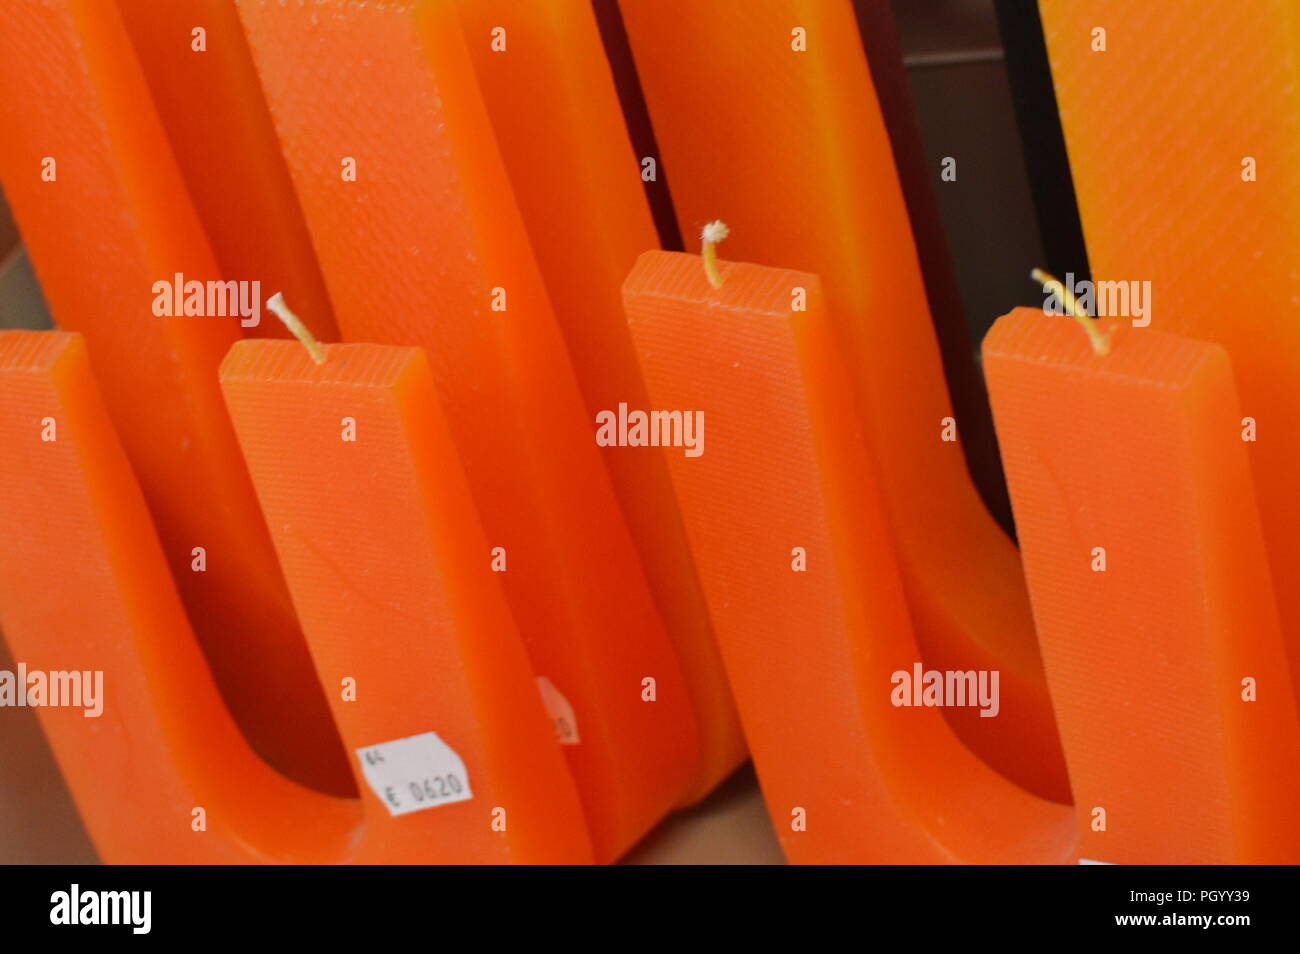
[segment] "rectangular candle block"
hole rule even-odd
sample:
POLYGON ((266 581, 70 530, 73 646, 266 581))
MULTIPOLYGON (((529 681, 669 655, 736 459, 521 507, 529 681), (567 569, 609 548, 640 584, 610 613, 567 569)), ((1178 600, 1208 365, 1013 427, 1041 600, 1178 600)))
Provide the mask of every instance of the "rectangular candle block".
POLYGON ((913 633, 876 481, 816 275, 722 262, 722 288, 711 288, 698 257, 654 251, 642 256, 623 288, 627 316, 655 409, 701 414, 708 438, 703 454, 689 459, 677 447, 664 450, 772 822, 789 860, 801 863, 1047 862, 1070 858, 1074 813, 1014 786, 969 753, 936 708, 894 706, 895 675, 910 674, 923 658, 913 633))
MULTIPOLYGON (((116 0, 180 171, 225 280, 259 281, 263 300, 281 291, 317 337, 335 341, 337 331, 320 273, 233 0, 116 0)), ((256 336, 289 336, 284 326, 268 313, 256 327, 245 327, 245 334, 256 336)))
MULTIPOLYGON (((512 188, 591 417, 624 404, 635 410, 648 407, 645 387, 622 312, 619 287, 640 253, 659 244, 641 181, 641 165, 632 150, 590 0, 520 4, 515 0, 459 0, 458 7, 476 74, 512 188), (545 143, 545 160, 539 161, 538 144, 545 143)), ((651 447, 607 447, 602 453, 661 613, 677 650, 701 732, 702 768, 696 795, 701 795, 730 773, 745 756, 744 742, 662 457, 651 447)))
POLYGON ((218 271, 175 164, 115 5, 97 0, 15 0, 0 6, 0 176, 55 320, 62 328, 82 332, 107 405, 143 488, 175 578, 221 689, 238 722, 259 750, 290 776, 329 792, 348 793, 353 782, 318 684, 220 396, 215 372, 226 350, 239 336, 239 317, 159 316, 154 282, 215 281, 218 271), (284 699, 293 699, 294 718, 285 718, 284 699))
POLYGON ((331 670, 331 698, 343 698, 338 669, 347 666, 354 701, 342 703, 338 716, 365 792, 362 801, 324 796, 287 781, 253 753, 229 717, 183 613, 140 492, 95 387, 79 335, 11 331, 0 336, 0 508, 0 620, 16 659, 35 669, 97 675, 96 704, 37 710, 99 856, 108 863, 576 862, 590 859, 580 807, 499 591, 459 555, 483 545, 417 352, 353 347, 324 369, 298 367, 298 344, 254 344, 231 360, 239 402, 264 417, 245 422, 255 438, 275 435, 274 422, 290 424, 278 446, 315 454, 301 463, 286 509, 306 508, 306 520, 278 510, 297 534, 290 546, 309 568, 294 580, 341 602, 338 618, 323 623, 322 671, 331 670), (308 467, 328 453, 315 445, 337 437, 332 402, 341 399, 362 417, 365 437, 331 467, 308 467), (355 479, 383 495, 382 506, 358 506, 355 479), (397 596, 393 582, 413 595, 400 606, 365 602, 397 596), (357 588, 345 588, 338 577, 354 568, 357 588), (396 567, 387 560, 394 547, 408 560, 396 567), (387 459, 376 476, 376 450, 387 459), (402 521, 397 530, 376 515, 402 521), (313 434, 302 426, 329 423, 313 434))
POLYGON ((582 400, 479 95, 454 4, 279 3, 250 0, 239 7, 345 339, 423 346, 498 567, 536 673, 555 688, 553 715, 575 714, 577 726, 564 748, 584 802, 598 861, 614 859, 673 806, 699 788, 700 747, 687 689, 596 447, 594 426, 582 400))
POLYGON ((266 861, 328 862, 346 857, 360 819, 356 801, 328 797, 292 784, 255 756, 233 722, 187 620, 139 487, 98 392, 82 337, 68 332, 0 332, 0 603, 0 624, 14 659, 32 671, 62 671, 82 678, 81 705, 41 706, 36 712, 101 861, 126 864, 231 863, 266 861))
POLYGON ((395 791, 373 792, 358 778, 368 809, 419 810, 435 799, 427 824, 436 825, 441 843, 435 854, 403 853, 406 825, 394 823, 382 852, 429 861, 590 861, 590 849, 579 801, 510 611, 430 377, 426 359, 420 349, 362 345, 326 345, 324 364, 316 365, 298 342, 248 341, 235 345, 221 368, 222 386, 316 663, 341 731, 363 767, 382 744, 434 731, 462 759, 469 778, 400 779, 395 791), (445 787, 462 783, 474 790, 473 800, 453 803, 445 787), (421 782, 425 791, 407 791, 411 781, 421 782))
POLYGON ((820 275, 883 493, 912 617, 928 660, 943 669, 1002 669, 1005 718, 983 720, 963 711, 949 714, 964 740, 1001 773, 1046 797, 1067 801, 1068 791, 1017 551, 986 511, 967 473, 960 442, 962 423, 953 415, 891 144, 874 92, 850 0, 766 0, 742 6, 686 0, 621 0, 620 5, 683 230, 721 218, 732 230, 722 252, 730 258, 806 270, 820 275))
POLYGON ((1222 347, 1153 331, 1120 327, 1108 355, 1097 356, 1073 320, 1022 307, 999 320, 984 342, 984 361, 1044 658, 1078 810, 1080 855, 1113 863, 1294 863, 1300 838, 1300 735, 1229 361, 1222 347))
POLYGON ((1042 20, 1095 287, 1091 307, 1138 324, 1222 344, 1236 372, 1242 413, 1254 422, 1258 434, 1248 448, 1294 681, 1300 677, 1300 500, 1294 478, 1300 470, 1300 393, 1294 385, 1300 361, 1300 237, 1288 224, 1300 217, 1300 10, 1291 0, 1137 3, 1102 0, 1086 4, 1042 2, 1042 20))

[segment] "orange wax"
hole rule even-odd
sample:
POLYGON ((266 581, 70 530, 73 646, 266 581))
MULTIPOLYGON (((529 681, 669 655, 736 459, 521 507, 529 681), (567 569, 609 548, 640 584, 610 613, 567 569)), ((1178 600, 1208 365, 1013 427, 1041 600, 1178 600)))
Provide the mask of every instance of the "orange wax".
POLYGON ((1104 282, 1150 284, 1150 309, 1136 321, 1224 345, 1237 374, 1242 414, 1256 420, 1257 441, 1248 445, 1294 683, 1300 673, 1300 505, 1294 482, 1300 467, 1300 395, 1294 383, 1300 362, 1300 251, 1291 224, 1300 213, 1300 62, 1296 57, 1300 10, 1291 0, 1135 4, 1100 0, 1089 4, 1042 3, 1042 16, 1053 76, 1093 277, 1104 282), (1094 29, 1104 29, 1105 51, 1094 51, 1094 29))
MULTIPOLYGON (((641 183, 639 159, 633 154, 592 8, 587 0, 522 5, 514 0, 461 0, 458 4, 468 47, 513 190, 591 416, 625 402, 630 408, 649 409, 648 399, 621 308, 620 285, 641 252, 659 244, 641 183), (506 51, 492 49, 492 29, 505 29, 506 51)), ((661 454, 649 447, 609 447, 601 451, 641 555, 657 605, 677 649, 700 726, 703 764, 698 796, 729 774, 745 756, 744 742, 661 454)))
MULTIPOLYGON (((117 0, 178 166, 225 279, 260 281, 263 299, 281 291, 317 337, 332 340, 338 337, 329 302, 237 13, 230 0, 117 0)), ((287 330, 272 315, 264 314, 260 325, 243 329, 253 336, 288 336, 287 330)))
POLYGON ((913 632, 874 472, 860 435, 852 394, 816 275, 722 262, 722 288, 711 288, 697 256, 651 251, 642 256, 623 287, 627 317, 655 407, 703 413, 708 440, 703 454, 691 460, 674 447, 665 452, 769 813, 788 860, 801 863, 1066 860, 1073 835, 1071 809, 1030 795, 1000 776, 962 746, 937 708, 899 708, 891 705, 891 675, 922 660, 913 632), (803 289, 806 311, 793 308, 797 289, 803 289))
POLYGON ((512 856, 511 842, 492 830, 492 809, 504 805, 507 832, 520 825, 525 838, 537 839, 531 850, 555 860, 590 860, 590 851, 578 799, 501 586, 421 349, 358 344, 325 346, 325 364, 317 366, 298 342, 247 341, 236 345, 221 367, 222 386, 320 675, 349 748, 432 731, 482 749, 465 757, 471 780, 479 778, 497 795, 436 809, 448 856, 504 861, 512 856), (355 679, 356 699, 348 702, 340 688, 345 678, 355 679))
POLYGON ((1218 427, 1234 413, 1230 375, 1219 350, 1167 336, 1119 338, 1109 364, 1091 360, 1086 339, 1072 321, 1024 311, 1002 320, 987 345, 995 402, 1038 620, 1044 635, 1052 700, 1061 713, 1070 772, 1080 795, 1073 809, 1034 796, 995 773, 961 744, 936 706, 895 704, 899 680, 921 662, 874 472, 857 421, 853 395, 816 275, 722 262, 722 288, 710 287, 697 257, 652 251, 643 256, 623 287, 628 319, 655 406, 703 412, 710 439, 704 455, 692 460, 668 450, 668 463, 770 813, 789 860, 800 862, 938 862, 1157 861, 1169 856, 1204 862, 1269 860, 1288 848, 1286 837, 1269 842, 1267 830, 1294 831, 1284 812, 1295 797, 1296 729, 1242 450, 1224 443, 1218 427), (1113 561, 1106 574, 1091 574, 1085 542, 1103 534, 1113 561), (1241 676, 1254 672, 1270 688, 1268 702, 1240 702, 1241 676), (1277 790, 1260 783, 1272 758, 1282 767, 1277 790), (1096 806, 1109 813, 1106 833, 1091 831, 1096 806), (795 290, 804 289, 806 310, 795 310, 795 290), (1174 820, 1200 829, 1179 835, 1174 820))
POLYGON ((598 861, 615 858, 669 809, 700 787, 699 742, 686 687, 595 444, 596 427, 583 402, 480 98, 454 6, 448 4, 266 3, 253 1, 239 7, 344 337, 424 347, 491 546, 501 548, 501 578, 538 676, 547 678, 576 712, 578 743, 564 746, 587 812, 598 861))
POLYGON ((62 328, 83 332, 99 384, 145 494, 172 572, 217 680, 241 728, 274 765, 298 780, 338 794, 352 791, 351 777, 325 700, 312 673, 310 659, 220 396, 215 371, 240 329, 238 317, 157 317, 153 284, 181 274, 191 281, 216 280, 219 274, 151 103, 147 88, 114 4, 88 0, 15 0, 0 4, 0 174, 54 318, 62 328))
POLYGON ((1293 863, 1300 838, 1300 733, 1251 480, 1230 363, 1222 347, 1145 329, 1119 328, 1108 355, 1096 356, 1074 320, 1023 307, 998 320, 982 349, 1047 673, 1075 795, 1082 856, 1115 863, 1293 863), (1094 830, 1094 809, 1106 809, 1107 830, 1094 830), (1257 701, 1245 701, 1245 678, 1256 682, 1257 701), (1100 570, 1096 548, 1104 548, 1105 570, 1100 570))
POLYGON ((763 0, 736 7, 685 0, 622 0, 621 7, 683 232, 692 234, 717 217, 732 228, 724 252, 730 257, 819 273, 879 477, 911 614, 927 662, 941 669, 1002 668, 1005 719, 980 719, 965 711, 949 714, 965 742, 1006 776, 1049 798, 1065 801, 1069 794, 1016 549, 988 515, 968 475, 959 443, 943 441, 944 419, 953 416, 903 197, 849 0, 763 0))
POLYGON ((288 481, 264 480, 272 512, 299 533, 287 549, 294 580, 335 698, 342 666, 358 679, 356 701, 339 706, 339 720, 355 771, 358 753, 407 734, 435 731, 463 758, 474 798, 394 816, 364 782, 362 801, 325 796, 285 780, 254 755, 231 721, 189 629, 141 495, 91 377, 81 337, 64 333, 6 332, 0 343, 0 506, 9 517, 0 523, 0 623, 16 659, 33 669, 102 670, 102 715, 88 719, 81 708, 40 708, 38 714, 101 859, 109 863, 583 861, 589 858, 578 803, 500 594, 458 556, 483 544, 418 352, 362 346, 331 349, 326 367, 301 366, 296 342, 242 344, 226 365, 234 405, 255 417, 244 422, 254 459, 275 455, 264 441, 311 457, 282 460, 296 481, 290 495, 288 481), (384 601, 382 638, 368 639, 369 625, 317 624, 326 602, 353 622, 358 585, 366 585, 365 623, 378 611, 366 598, 384 601), (340 406, 360 415, 368 439, 333 454, 340 406), (493 810, 505 808, 505 830, 492 829, 493 810), (390 562, 395 547, 406 562, 390 562))

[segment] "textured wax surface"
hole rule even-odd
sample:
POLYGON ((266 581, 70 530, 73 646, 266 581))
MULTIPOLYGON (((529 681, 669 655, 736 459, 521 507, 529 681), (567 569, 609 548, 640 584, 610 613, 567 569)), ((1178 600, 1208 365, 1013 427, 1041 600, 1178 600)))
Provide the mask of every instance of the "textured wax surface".
POLYGON ((15 658, 34 668, 103 671, 103 715, 87 719, 78 707, 36 710, 99 856, 106 863, 206 863, 339 860, 356 825, 356 803, 322 796, 287 782, 250 750, 229 716, 184 615, 140 491, 98 395, 80 336, 51 332, 0 333, 0 509, 0 624, 15 658), (206 811, 206 831, 192 830, 192 807, 206 811), (41 440, 46 417, 55 420, 55 440, 41 440))
POLYGON ((16 0, 0 6, 0 178, 58 326, 83 333, 103 397, 140 480, 175 580, 223 692, 243 730, 271 763, 300 781, 340 795, 351 791, 350 775, 318 685, 217 387, 216 370, 225 351, 240 335, 237 317, 156 317, 152 284, 180 273, 199 282, 217 278, 217 271, 114 4, 97 0, 16 0), (42 157, 55 159, 56 180, 41 181, 42 157), (193 547, 204 547, 207 570, 192 570, 193 547), (284 719, 281 706, 287 698, 295 708, 295 719, 284 719))
POLYGON ((861 439, 852 394, 828 323, 816 275, 722 262, 722 289, 711 289, 695 256, 653 251, 643 256, 623 287, 629 321, 656 407, 702 409, 710 437, 704 455, 693 460, 669 450, 669 465, 775 830, 791 862, 1060 861, 1068 857, 1072 812, 1019 790, 969 753, 936 709, 891 706, 891 674, 920 661, 877 488, 861 439), (807 312, 792 311, 792 288, 807 289, 807 312), (806 571, 793 569, 796 545, 805 551, 806 571), (806 813, 806 831, 793 828, 796 809, 806 813))
POLYGON ((564 746, 587 810, 598 860, 613 860, 697 786, 700 746, 685 684, 594 441, 595 427, 582 399, 483 107, 453 4, 273 3, 245 0, 240 11, 345 339, 423 346, 491 546, 505 547, 508 563, 503 582, 537 674, 549 678, 578 710, 580 745, 564 746), (341 157, 356 159, 356 182, 342 181, 341 157), (656 679, 656 701, 642 701, 642 680, 656 679))
MULTIPOLYGON (((322 340, 336 340, 337 332, 320 272, 232 0, 115 0, 131 38, 180 171, 225 279, 261 282, 263 300, 280 291, 310 329, 322 340), (203 28, 203 50, 195 50, 192 29, 203 28)), ((288 330, 267 312, 258 326, 244 330, 248 336, 289 336, 288 330)))
POLYGON ((1056 91, 1093 274, 1097 280, 1151 282, 1151 328, 1219 342, 1226 348, 1237 376, 1242 414, 1256 418, 1259 434, 1249 453, 1294 681, 1300 670, 1300 501, 1294 479, 1300 468, 1300 400, 1295 370, 1300 364, 1300 240, 1291 226, 1300 216, 1300 7, 1289 0, 1185 4, 1172 1, 1129 3, 1106 0, 1087 4, 1044 2, 1041 6, 1056 91), (1106 27, 1107 51, 1093 53, 1091 31, 1106 27), (1243 158, 1256 161, 1256 181, 1243 181, 1243 158))
POLYGON ((704 223, 719 217, 732 228, 722 252, 729 259, 816 272, 824 283, 827 307, 841 340, 888 513, 913 620, 927 659, 940 668, 1001 668, 1008 673, 1007 700, 1023 717, 991 720, 950 713, 954 726, 971 747, 1009 778, 1062 802, 1069 797, 1016 549, 986 511, 967 473, 960 443, 940 440, 944 421, 952 412, 890 141, 875 97, 850 0, 756 0, 742 4, 701 4, 692 0, 621 0, 622 11, 683 231, 695 237, 704 223), (806 52, 791 50, 793 27, 806 30, 806 52))
POLYGON ((430 379, 426 361, 419 349, 365 345, 327 345, 324 365, 316 365, 298 342, 246 341, 237 345, 222 365, 222 386, 317 666, 349 751, 433 731, 465 761, 472 798, 389 819, 383 801, 358 777, 368 819, 361 857, 373 861, 505 862, 583 862, 591 859, 581 808, 511 616, 430 379), (493 806, 506 806, 508 824, 502 833, 491 827, 493 806), (354 680, 355 700, 344 700, 339 690, 346 678, 354 680))
POLYGON ((1294 800, 1300 781, 1297 725, 1229 366, 1222 348, 1148 329, 1118 328, 1109 355, 1098 357, 1074 320, 1023 307, 1000 319, 984 342, 984 356, 1046 670, 1079 812, 1081 856, 1114 863, 1216 863, 1273 861, 1295 839, 1294 800), (1269 686, 1254 703, 1241 700, 1242 679, 1250 675, 1269 686), (1096 807, 1107 811, 1106 831, 1092 829, 1096 807), (1105 569, 1098 570, 1096 547, 1104 548, 1105 569))
MULTIPOLYGON (((515 0, 461 0, 457 3, 476 74, 528 236, 576 372, 589 416, 626 402, 630 408, 648 408, 648 398, 621 307, 620 286, 639 254, 659 245, 642 184, 640 160, 632 151, 590 0, 522 4, 515 0), (506 55, 492 48, 490 31, 499 25, 506 30, 510 45, 506 55)), ((694 796, 702 795, 734 770, 744 757, 745 747, 663 461, 655 448, 609 447, 601 451, 644 565, 656 602, 676 646, 701 731, 702 769, 694 796)))

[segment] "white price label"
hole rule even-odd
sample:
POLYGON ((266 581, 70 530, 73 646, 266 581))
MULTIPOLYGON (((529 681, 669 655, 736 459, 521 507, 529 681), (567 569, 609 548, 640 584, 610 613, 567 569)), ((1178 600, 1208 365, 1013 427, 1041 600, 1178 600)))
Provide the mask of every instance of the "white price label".
POLYGON ((375 794, 395 816, 467 800, 473 797, 465 765, 460 756, 433 731, 356 749, 366 780, 375 794))
POLYGON ((574 709, 567 699, 546 676, 537 676, 537 682, 546 712, 550 719, 558 742, 562 745, 577 745, 580 741, 574 709))

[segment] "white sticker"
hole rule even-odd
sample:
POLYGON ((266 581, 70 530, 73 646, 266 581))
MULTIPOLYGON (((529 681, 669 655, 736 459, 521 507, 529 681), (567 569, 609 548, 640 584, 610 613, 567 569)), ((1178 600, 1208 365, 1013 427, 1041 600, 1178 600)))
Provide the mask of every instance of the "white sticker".
POLYGON ((1114 865, 1114 863, 1096 860, 1088 859, 1080 857, 1078 860, 1078 865, 1114 865))
POLYGON ((437 807, 473 798, 466 767, 460 756, 433 731, 357 749, 363 773, 372 790, 394 816, 437 807))
POLYGON ((580 741, 575 713, 572 706, 566 698, 546 676, 537 676, 537 681, 546 712, 551 720, 557 740, 562 745, 577 745, 580 741))

